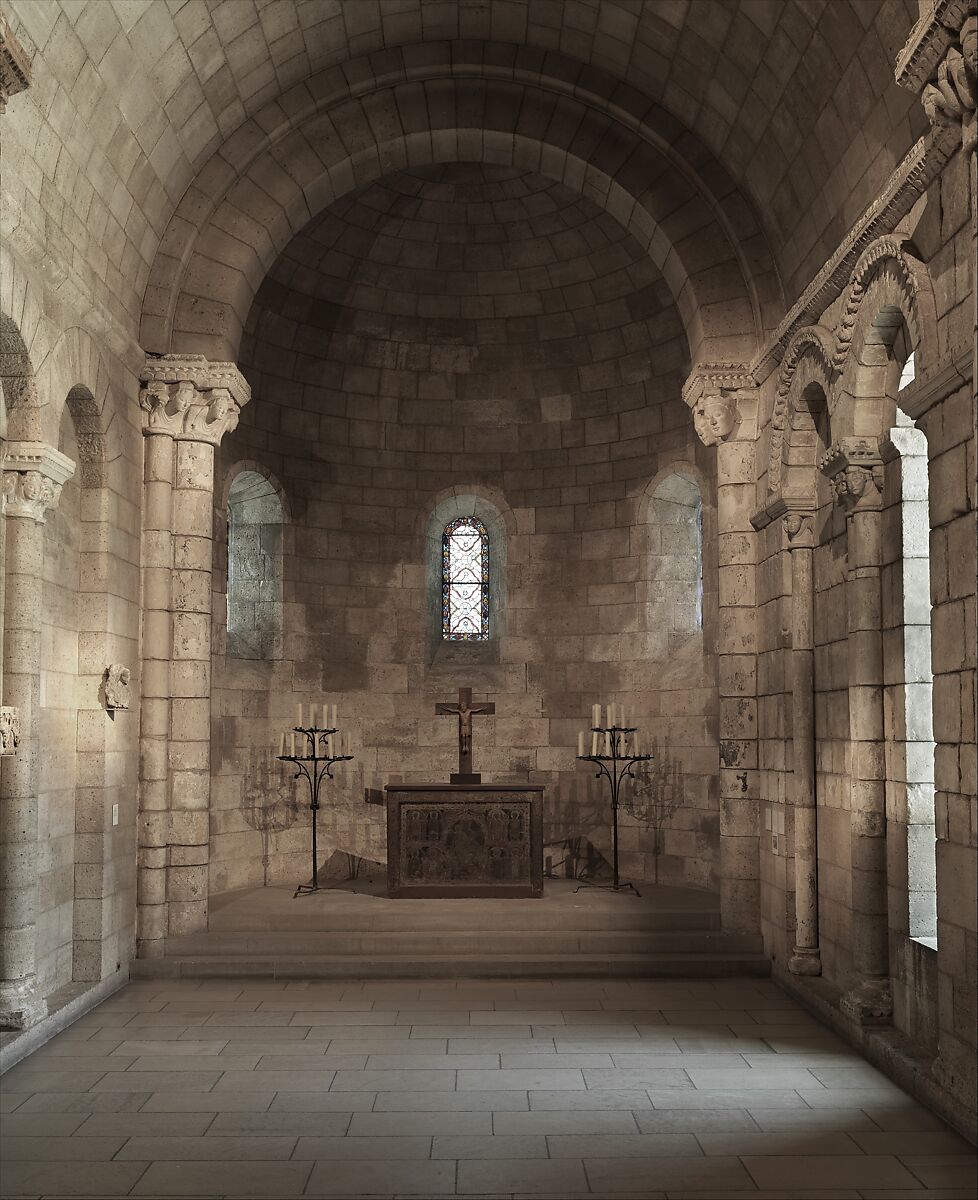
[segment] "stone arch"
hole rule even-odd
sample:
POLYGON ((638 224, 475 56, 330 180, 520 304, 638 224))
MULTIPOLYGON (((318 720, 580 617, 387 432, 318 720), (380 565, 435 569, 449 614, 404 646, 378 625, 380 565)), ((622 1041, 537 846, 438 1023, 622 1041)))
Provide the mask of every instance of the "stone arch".
POLYGON ((505 634, 508 553, 509 541, 516 531, 515 515, 499 490, 484 485, 455 486, 436 493, 419 515, 424 586, 422 597, 426 663, 433 667, 444 668, 498 662, 500 655, 500 643, 505 634), (472 515, 482 522, 489 536, 489 639, 482 642, 453 642, 443 640, 441 618, 442 558, 442 537, 446 526, 457 517, 472 515))
MULTIPOLYGON (((791 339, 780 368, 771 425, 767 488, 770 495, 778 494, 782 488, 797 441, 793 436, 799 417, 799 409, 812 411, 812 400, 817 401, 814 389, 819 389, 827 413, 827 399, 831 392, 834 370, 832 363, 832 334, 820 324, 803 328, 791 339)), ((809 464, 814 473, 817 463, 813 459, 809 464)))
POLYGON ((8 427, 8 413, 15 408, 36 405, 36 387, 33 370, 27 348, 17 325, 11 317, 0 311, 0 407, 0 438, 6 439, 8 427))
POLYGON ((775 323, 781 289, 753 214, 724 173, 689 138, 687 160, 646 122, 647 105, 632 113, 568 82, 474 68, 454 63, 450 69, 393 73, 358 91, 337 87, 335 73, 319 84, 334 90, 316 104, 304 90, 291 117, 275 104, 266 121, 249 122, 205 168, 172 219, 147 287, 141 330, 142 343, 151 350, 202 352, 213 358, 234 358, 250 306, 261 280, 290 238, 324 207, 353 188, 402 167, 446 161, 487 161, 535 170, 587 194, 633 232, 662 271, 682 313, 694 359, 733 360, 748 358, 763 331, 775 323), (740 246, 748 243, 761 266, 753 273, 740 246), (703 182, 712 178, 717 195, 703 182))

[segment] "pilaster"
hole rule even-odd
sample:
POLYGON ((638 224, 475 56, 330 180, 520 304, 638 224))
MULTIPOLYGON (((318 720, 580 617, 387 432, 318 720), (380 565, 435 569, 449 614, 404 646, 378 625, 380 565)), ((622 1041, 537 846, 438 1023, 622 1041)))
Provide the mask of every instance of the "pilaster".
POLYGON ((43 530, 46 513, 57 504, 64 483, 74 474, 74 462, 52 447, 33 442, 7 443, 3 472, 6 579, 3 640, 3 695, 18 715, 21 734, 18 754, 4 759, 0 776, 0 956, 4 964, 4 977, 0 984, 0 1025, 25 1029, 46 1015, 46 1008, 36 975, 36 928, 38 904, 38 791, 39 763, 36 737, 40 690, 43 530))

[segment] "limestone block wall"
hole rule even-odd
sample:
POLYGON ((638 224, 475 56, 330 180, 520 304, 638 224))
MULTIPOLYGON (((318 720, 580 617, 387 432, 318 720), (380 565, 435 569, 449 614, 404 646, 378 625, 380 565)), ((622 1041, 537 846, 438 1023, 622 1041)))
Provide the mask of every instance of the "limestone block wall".
MULTIPOLYGON (((476 720, 476 766, 489 780, 538 780, 547 784, 549 854, 563 859, 565 839, 582 837, 609 851, 608 805, 591 771, 575 767, 576 739, 595 701, 625 700, 660 751, 659 794, 681 790, 681 804, 666 826, 659 871, 662 881, 715 887, 718 829, 715 677, 716 563, 706 561, 702 585, 682 555, 716 530, 711 456, 696 440, 678 390, 685 340, 660 276, 623 230, 587 202, 531 172, 464 165, 400 173, 339 203, 302 234, 273 270, 253 314, 243 366, 255 398, 220 451, 221 490, 240 462, 257 461, 284 487, 293 516, 285 542, 283 658, 244 664, 226 652, 225 564, 218 549, 214 604, 215 696, 211 882, 215 890, 261 881, 261 834, 249 825, 251 759, 292 717, 296 702, 332 698, 355 741, 356 764, 331 791, 341 815, 320 814, 329 839, 341 849, 383 858, 382 810, 364 806, 363 792, 395 781, 446 778, 456 762, 456 724, 432 711, 462 684, 496 703, 496 716, 476 720), (429 536, 429 517, 448 497, 463 511, 476 502, 495 514, 506 567, 488 646, 445 646, 429 585, 439 566, 440 540, 429 536)), ((272 875, 289 878, 305 862, 308 814, 272 836, 272 875)), ((645 818, 623 825, 623 869, 644 879, 654 875, 651 835, 645 818)), ((223 542, 226 514, 217 512, 214 544, 223 542)))

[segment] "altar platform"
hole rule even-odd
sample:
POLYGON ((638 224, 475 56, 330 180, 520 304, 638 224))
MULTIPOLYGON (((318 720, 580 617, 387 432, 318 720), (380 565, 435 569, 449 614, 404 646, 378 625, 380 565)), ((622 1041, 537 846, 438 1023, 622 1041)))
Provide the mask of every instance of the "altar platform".
POLYGON ((382 868, 373 877, 339 882, 325 890, 293 900, 293 885, 286 884, 235 891, 210 898, 210 929, 202 933, 166 940, 164 957, 135 961, 133 977, 204 977, 242 975, 302 978, 656 977, 701 978, 769 974, 770 963, 757 936, 722 931, 717 894, 646 884, 641 897, 592 887, 575 891, 574 881, 546 879, 542 898, 456 899, 388 898, 382 868))

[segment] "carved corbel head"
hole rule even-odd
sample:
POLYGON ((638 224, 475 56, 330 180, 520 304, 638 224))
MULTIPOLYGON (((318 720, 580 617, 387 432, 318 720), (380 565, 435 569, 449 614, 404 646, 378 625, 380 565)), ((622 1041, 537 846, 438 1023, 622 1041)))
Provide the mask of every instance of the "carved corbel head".
POLYGON ((727 438, 735 427, 738 417, 736 400, 718 391, 713 393, 704 393, 695 407, 693 415, 694 427, 702 442, 708 446, 717 444, 727 438))
POLYGON ((703 445, 714 446, 730 437, 741 417, 737 401, 737 392, 754 386, 753 380, 746 366, 738 364, 699 364, 692 370, 683 387, 683 399, 692 412, 694 428, 703 445))
POLYGON ((143 386, 140 398, 141 405, 148 415, 145 432, 167 433, 175 439, 197 441, 218 445, 225 433, 236 428, 241 407, 250 399, 250 388, 234 363, 212 363, 200 355, 167 355, 148 358, 141 375, 143 386))
POLYGON ((824 454, 820 464, 820 470, 830 481, 837 502, 849 512, 868 506, 876 507, 881 502, 883 486, 883 464, 878 439, 860 438, 843 438, 833 444, 824 454))

